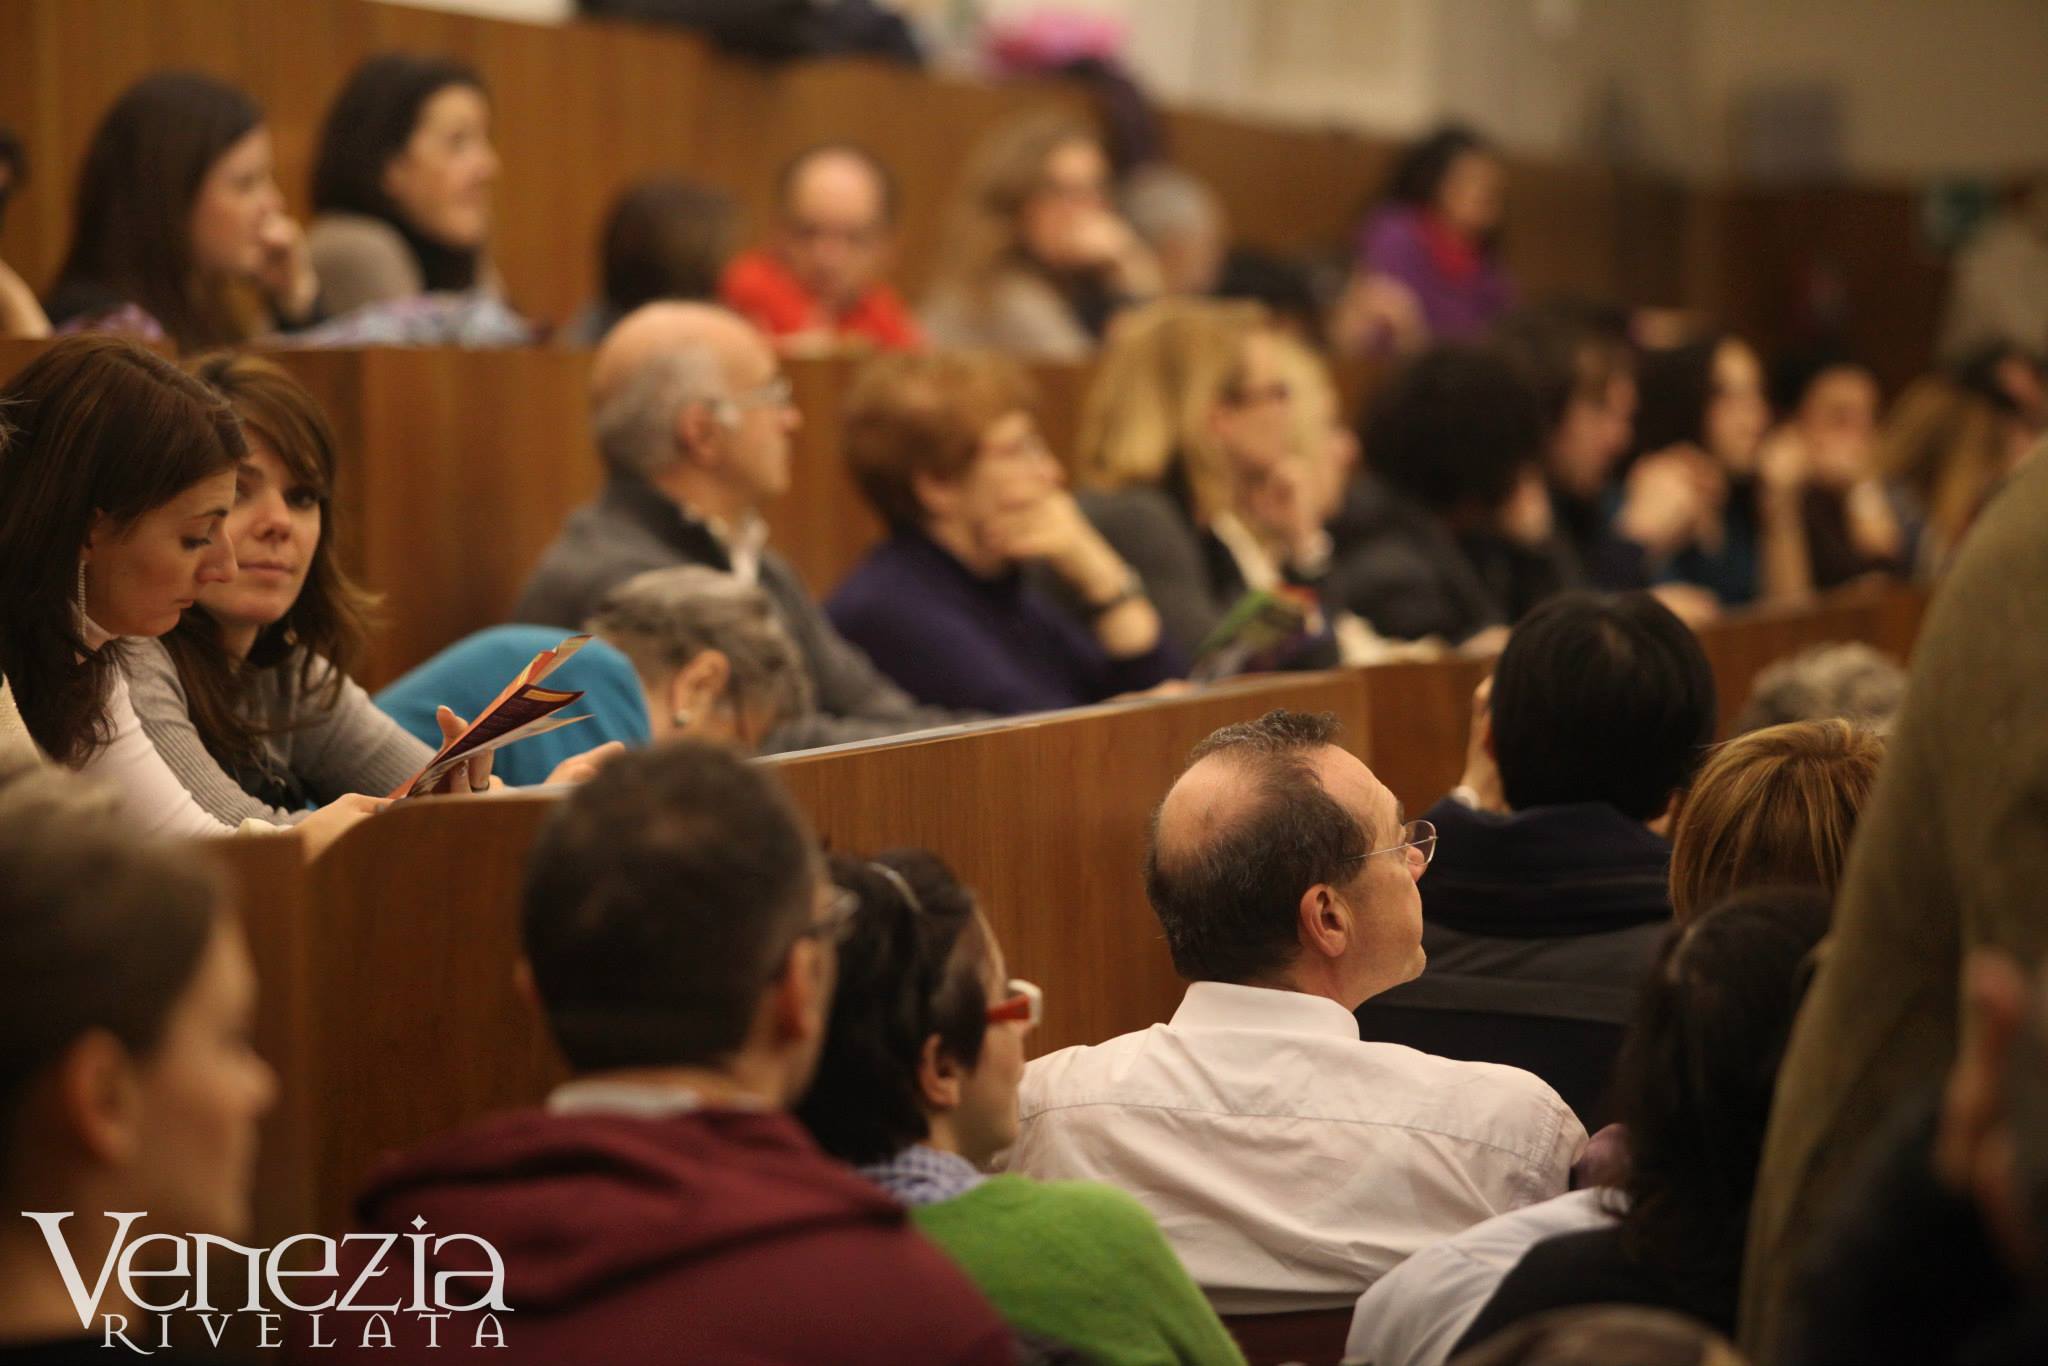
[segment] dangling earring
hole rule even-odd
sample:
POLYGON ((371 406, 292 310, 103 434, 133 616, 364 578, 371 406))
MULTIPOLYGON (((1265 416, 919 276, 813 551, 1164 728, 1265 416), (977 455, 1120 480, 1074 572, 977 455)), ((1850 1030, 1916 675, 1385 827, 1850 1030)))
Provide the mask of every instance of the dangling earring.
POLYGON ((81 617, 86 617, 87 610, 86 561, 82 556, 78 563, 76 598, 77 611, 81 617))

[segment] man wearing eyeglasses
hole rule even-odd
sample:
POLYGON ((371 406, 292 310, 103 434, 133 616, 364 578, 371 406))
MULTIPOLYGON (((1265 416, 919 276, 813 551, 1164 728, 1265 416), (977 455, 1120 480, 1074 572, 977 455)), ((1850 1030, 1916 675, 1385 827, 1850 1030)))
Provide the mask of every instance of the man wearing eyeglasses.
MULTIPOLYGON (((617 759, 563 803, 535 842, 521 912, 524 979, 571 1074, 540 1108, 487 1118, 387 1162, 358 1206, 368 1230, 409 1236, 423 1212, 432 1233, 481 1236, 504 1257, 502 1347, 490 1355, 507 1366, 609 1361, 644 1363, 831 1362, 846 1366, 1007 1366, 1015 1360, 1012 1333, 955 1265, 911 1228, 902 1207, 825 1155, 786 1109, 806 1090, 817 1063, 836 985, 838 946, 858 903, 823 877, 823 859, 801 818, 767 770, 705 743, 683 742, 617 759)), ((412 1315, 391 1315, 405 1358, 424 1360, 427 1333, 464 1347, 476 1337, 466 1315, 431 1331, 412 1315)), ((338 1361, 375 1360, 367 1337, 360 1358, 342 1333, 338 1361)), ((436 1248, 435 1272, 475 1266, 436 1248)), ((371 1253, 350 1248, 342 1286, 371 1253)))
POLYGON ((792 477, 792 437, 802 422, 774 351, 755 327, 722 307, 661 301, 635 310, 613 328, 594 357, 591 380, 593 429, 608 479, 598 499, 573 512, 529 579, 513 615, 516 621, 581 629, 611 589, 645 570, 699 563, 759 585, 774 603, 812 678, 817 714, 779 725, 761 746, 775 752, 902 733, 958 721, 960 714, 917 705, 829 625, 792 566, 768 546, 764 508, 788 491, 792 477))
POLYGON ((1562 1193, 1586 1134, 1568 1107, 1540 1079, 1514 1068, 1439 1058, 1403 1047, 1360 1042, 1352 1011, 1371 996, 1415 977, 1424 967, 1419 881, 1433 854, 1436 836, 1428 821, 1409 821, 1391 792, 1337 742, 1334 718, 1276 711, 1209 736, 1157 811, 1147 865, 1147 891, 1179 973, 1191 983, 1172 1021, 1095 1046, 1064 1049, 1030 1063, 1022 1089, 1020 1136, 1009 1165, 1035 1177, 1096 1179, 1123 1187, 1151 1209, 1176 1251, 1221 1313, 1250 1314, 1340 1308, 1415 1250, 1493 1215, 1562 1193))

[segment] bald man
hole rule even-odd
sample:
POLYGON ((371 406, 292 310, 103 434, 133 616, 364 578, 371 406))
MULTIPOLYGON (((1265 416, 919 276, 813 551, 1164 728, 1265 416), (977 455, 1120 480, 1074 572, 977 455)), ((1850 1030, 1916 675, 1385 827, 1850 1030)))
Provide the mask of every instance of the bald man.
POLYGON ((1035 1177, 1094 1179, 1124 1188, 1149 1207, 1190 1272, 1223 1314, 1254 1314, 1344 1307, 1415 1250, 1503 1212, 1563 1193, 1586 1134, 1567 1105, 1540 1079, 1513 1067, 1442 1059, 1400 1046, 1359 1041, 1354 1008, 1424 970, 1418 882, 1433 852, 1434 830, 1406 815, 1365 765, 1338 744, 1333 718, 1280 711, 1218 731, 1202 743, 1155 815, 1146 888, 1187 991, 1171 1021, 1094 1046, 1062 1049, 1028 1064, 1020 1099, 1021 1130, 1009 1167, 1035 1177))
POLYGON ((885 278, 894 260, 895 183, 892 174, 873 154, 851 144, 833 143, 809 149, 786 163, 777 176, 777 224, 768 246, 739 255, 729 264, 720 287, 722 300, 757 324, 785 351, 822 350, 850 344, 886 349, 909 349, 921 344, 918 329, 903 301, 885 278))
POLYGON ((580 629, 610 589, 645 570, 699 563, 759 585, 776 606, 812 677, 818 712, 771 731, 762 748, 773 752, 889 735, 957 721, 958 714, 917 706, 830 626, 789 564, 767 547, 762 508, 788 490, 792 475, 792 437, 801 422, 775 353, 756 328, 726 309, 702 303, 652 303, 628 315, 608 333, 592 364, 593 432, 608 479, 597 500, 573 512, 533 573, 513 613, 516 621, 580 629))

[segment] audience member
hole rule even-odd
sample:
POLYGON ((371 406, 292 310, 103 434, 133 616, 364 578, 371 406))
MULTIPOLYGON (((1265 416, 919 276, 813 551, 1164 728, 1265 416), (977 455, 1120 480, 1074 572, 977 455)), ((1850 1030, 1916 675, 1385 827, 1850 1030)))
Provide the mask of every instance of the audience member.
POLYGON ((1787 1349, 1782 1315, 1803 1247, 1887 1112, 1923 1087, 1934 1085, 1956 1056, 1961 966, 1973 949, 1997 947, 2030 966, 2041 959, 2048 922, 2036 909, 2048 870, 2048 694, 2039 686, 2048 662, 2048 461, 2035 460, 2014 477, 1965 542, 1919 633, 1906 701, 1889 741, 1889 757, 1840 888, 1833 935, 1790 1045, 1761 1171, 1745 1272, 1742 1341, 1755 1360, 1779 1360, 1787 1349))
MULTIPOLYGON (((0 258, 0 338, 42 338, 50 333, 49 321, 32 289, 4 260, 0 258)), ((13 129, 0 124, 0 219, 4 219, 5 210, 10 199, 26 182, 28 167, 26 152, 13 129)))
POLYGON ((1875 461, 1882 397, 1875 377, 1866 367, 1838 355, 1798 357, 1780 367, 1777 406, 1787 421, 1768 441, 1791 444, 1806 473, 1803 504, 1810 587, 1824 591, 1869 574, 1903 574, 1913 559, 1907 533, 1875 461))
POLYGON ((602 294, 566 330, 568 340, 576 345, 596 347, 616 323, 646 303, 668 300, 704 302, 715 299, 721 278, 733 253, 738 224, 738 207, 725 193, 675 178, 655 178, 634 183, 619 194, 607 215, 600 237, 600 275, 602 294))
POLYGON ((889 349, 915 348, 921 341, 915 321, 886 277, 894 264, 898 191, 893 173, 874 155, 850 143, 831 143, 808 149, 785 164, 776 178, 777 223, 770 244, 737 257, 724 272, 719 296, 786 350, 826 350, 845 343, 889 349))
POLYGON ((1839 718, 1883 735, 1905 700, 1906 672, 1897 662, 1869 645, 1853 642, 1816 645, 1765 667, 1754 680, 1748 700, 1731 729, 1737 735, 1790 722, 1817 721, 1839 718))
POLYGON ((1509 363, 1496 353, 1467 346, 1436 347, 1406 364, 1376 396, 1361 433, 1368 474, 1354 483, 1334 526, 1338 557, 1327 588, 1332 601, 1357 614, 1386 636, 1408 641, 1435 636, 1458 644, 1487 629, 1509 626, 1532 606, 1565 587, 1569 567, 1555 537, 1539 463, 1545 432, 1535 400, 1509 363))
POLYGON ((1207 184, 1182 169, 1159 162, 1136 170, 1124 184, 1118 197, 1121 212, 1158 261, 1162 291, 1168 295, 1205 296, 1216 293, 1230 255, 1227 215, 1219 198, 1207 184))
POLYGON ((928 704, 1008 714, 1075 706, 1153 687, 1185 671, 1180 653, 1166 639, 1143 582, 1085 518, 1035 426, 1033 388, 1016 363, 989 353, 938 352, 877 358, 859 376, 845 402, 843 444, 854 479, 892 534, 856 567, 825 605, 832 625, 911 695, 928 704), (1026 577, 1029 569, 1041 569, 1079 600, 1090 629, 1084 632, 1026 577))
POLYGON ((1027 1065, 1011 1168, 1034 1176, 1106 1180, 1140 1198, 1221 1313, 1258 1313, 1348 1306, 1366 1286, 1417 1249, 1491 1215, 1561 1193, 1586 1136, 1569 1109, 1537 1078, 1512 1068, 1437 1058, 1405 1047, 1360 1042, 1353 1010, 1378 993, 1422 971, 1419 881, 1436 840, 1428 822, 1406 822, 1396 799, 1336 741, 1332 718, 1278 712, 1218 731, 1202 744, 1156 814, 1146 884, 1177 970, 1191 985, 1172 1021, 1093 1046, 1062 1049, 1027 1065))
POLYGON ((1771 419, 1760 361, 1746 342, 1723 335, 1646 353, 1640 369, 1636 445, 1641 460, 1679 457, 1703 495, 1698 522, 1650 568, 1655 579, 1696 584, 1727 606, 1796 600, 1811 589, 1811 570, 1803 510, 1809 470, 1796 444, 1764 441, 1771 419))
POLYGON ((146 77, 128 88, 105 113, 88 146, 78 179, 71 241, 47 301, 50 320, 60 331, 109 330, 172 343, 183 350, 240 342, 280 324, 302 325, 315 319, 321 286, 303 231, 287 213, 274 178, 272 140, 261 109, 243 92, 207 75, 166 71, 146 77))
POLYGON ((905 850, 870 861, 835 859, 834 881, 858 895, 860 906, 840 947, 832 1013, 813 1085, 796 1112, 823 1148, 911 1208, 913 1222, 963 1268, 1015 1328, 1065 1343, 1099 1363, 1243 1363, 1241 1354, 1142 1206, 1121 1191, 1081 1182, 1037 1182, 1015 1175, 984 1176, 981 1169, 1016 1140, 1025 1036, 1038 1021, 1042 1000, 1035 985, 1007 978, 1002 950, 974 898, 936 857, 905 850))
MULTIPOLYGON (((705 566, 691 565, 640 573, 609 592, 585 628, 595 637, 548 677, 548 686, 583 691, 577 707, 591 722, 518 742, 497 755, 496 771, 515 786, 550 781, 558 767, 597 745, 617 741, 630 749, 685 738, 725 743, 751 754, 770 730, 803 717, 810 710, 809 683, 800 657, 763 589, 705 566)), ((376 704, 419 740, 438 745, 437 705, 475 716, 534 656, 563 642, 561 628, 509 625, 489 628, 449 647, 379 692, 376 704)))
POLYGON ((1953 371, 1919 377, 1901 394, 1888 413, 1879 441, 1877 462, 1921 527, 1914 569, 1921 578, 1933 578, 1946 568, 1979 512, 2028 457, 2037 433, 2003 386, 1975 381, 1953 371))
POLYGON ((335 314, 431 292, 503 292, 487 253, 499 159, 490 139, 491 105, 479 75, 453 58, 391 52, 372 56, 356 67, 330 107, 320 135, 311 186, 314 219, 309 240, 328 312, 335 314))
POLYGON ((1842 879, 1859 814, 1871 795, 1887 746, 1881 735, 1840 719, 1783 724, 1749 732, 1716 748, 1700 769, 1673 826, 1670 895, 1675 920, 1686 925, 1709 906, 1738 891, 1763 886, 1813 887, 1832 895, 1842 879))
POLYGON ((1523 1318, 1565 1306, 1626 1303, 1676 1310, 1732 1336, 1750 1199, 1780 1060, 1805 987, 1809 959, 1828 929, 1830 898, 1818 889, 1772 888, 1739 894, 1685 925, 1671 927, 1642 991, 1619 1067, 1620 1114, 1628 1136, 1628 1165, 1615 1220, 1607 1226, 1570 1233, 1536 1244, 1506 1277, 1466 1332, 1461 1345, 1476 1345, 1523 1318))
MULTIPOLYGON (((1076 465, 1088 517, 1141 576, 1174 645, 1192 657, 1249 589, 1291 583, 1315 590, 1329 570, 1328 498, 1305 484, 1292 391, 1282 372, 1278 339, 1252 304, 1168 298, 1129 313, 1116 327, 1082 403, 1076 465)), ((1312 663, 1333 664, 1335 654, 1325 645, 1312 663)))
POLYGON ((1729 1341, 1692 1317, 1665 1310, 1616 1305, 1563 1309, 1539 1315, 1458 1356, 1455 1366, 1747 1366, 1745 1360, 1729 1341))
MULTIPOLYGON (((1705 512, 1705 494, 1688 458, 1662 454, 1635 460, 1622 480, 1616 478, 1617 464, 1633 445, 1637 392, 1634 351, 1623 331, 1583 305, 1549 304, 1521 309, 1502 320, 1494 334, 1497 345, 1536 395, 1546 428, 1543 462, 1559 538, 1575 560, 1570 577, 1609 591, 1645 588, 1652 584, 1651 566, 1683 545, 1705 512)), ((1699 619, 1712 604, 1702 596, 1691 602, 1665 598, 1688 621, 1699 619)), ((1666 585, 1660 597, 1680 586, 1666 585)))
POLYGON ((121 1278, 100 1274, 96 1307, 85 1324, 46 1237, 60 1237, 88 1282, 117 1253, 122 1231, 130 1247, 152 1234, 249 1240, 259 1121, 276 1094, 273 1073, 249 1046, 257 986, 243 934, 217 880, 194 852, 140 840, 122 823, 120 794, 68 774, 45 771, 17 778, 0 791, 0 1180, 0 1284, 0 1361, 47 1366, 106 1361, 124 1353, 108 1341, 106 1314, 132 1327, 131 1341, 154 1346, 154 1317, 127 1299, 121 1278))
POLYGON ((1573 592, 1539 607, 1514 628, 1492 677, 1476 694, 1467 772, 1459 787, 1427 812, 1444 845, 1422 894, 1427 971, 1416 981, 1382 993, 1359 1009, 1360 1034, 1451 1056, 1523 1066, 1551 1084, 1592 1130, 1605 1116, 1608 1080, 1640 979, 1672 917, 1669 887, 1671 848, 1662 831, 1713 739, 1717 720, 1713 672, 1691 630, 1646 592, 1604 597, 1573 592))
MULTIPOLYGON (((367 616, 374 599, 353 583, 337 561, 332 515, 337 443, 313 396, 283 370, 257 357, 220 352, 197 360, 193 373, 234 412, 245 442, 222 535, 240 550, 229 575, 203 585, 170 633, 129 642, 120 659, 134 712, 156 755, 209 817, 220 822, 303 823, 309 806, 331 803, 351 792, 393 792, 426 767, 441 742, 460 733, 465 723, 451 712, 442 716, 431 746, 407 734, 375 706, 349 675, 363 651, 367 616)), ((492 773, 492 756, 486 754, 440 784, 446 790, 485 787, 492 773)), ((587 764, 564 768, 563 779, 585 775, 587 764)))
POLYGON ((1162 288, 1158 264, 1131 226, 1114 212, 1108 198, 1110 166, 1097 135, 1065 114, 1044 112, 1025 116, 990 133, 969 160, 946 233, 935 287, 921 310, 926 331, 940 345, 991 348, 1029 359, 1078 360, 1089 355, 1119 307, 1154 296, 1162 288))
POLYGON ((2048 347, 2048 172, 2037 172, 2016 186, 2007 204, 1978 229, 1957 255, 1941 330, 1940 351, 1944 360, 1959 361, 1985 345, 2016 345, 2040 356, 2048 347))
MULTIPOLYGON (((572 1077, 540 1109, 490 1117, 387 1160, 357 1204, 367 1231, 403 1234, 416 1218, 480 1236, 504 1253, 504 1298, 518 1318, 493 1357, 515 1365, 605 1358, 647 1362, 1012 1363, 1011 1335, 963 1274, 910 1226, 904 1207, 822 1154, 787 1111, 811 1079, 833 1005, 836 947, 859 903, 821 878, 821 856, 793 806, 765 771, 718 747, 683 741, 616 760, 568 799, 540 834, 530 859, 521 914, 526 976, 572 1077)), ((450 1239, 426 1252, 428 1274, 470 1269, 473 1251, 450 1239)), ((300 1353, 305 1360, 379 1361, 381 1349, 343 1339, 340 1348, 300 1353)), ((428 1326, 404 1315, 393 1336, 425 1338, 428 1326)), ((345 1249, 343 1276, 360 1271, 370 1252, 345 1249)), ((460 1314, 439 1333, 466 1342, 473 1333, 460 1314)))
MULTIPOLYGON (((213 391, 137 345, 117 338, 79 337, 59 341, 26 366, 0 393, 0 407, 12 428, 0 449, 0 594, 11 605, 0 631, 0 714, 10 693, 23 727, 11 737, 17 762, 33 755, 104 778, 122 794, 126 826, 136 835, 217 835, 232 828, 196 802, 141 729, 121 665, 129 637, 158 638, 179 625, 181 613, 213 586, 233 581, 238 566, 227 526, 245 445, 234 411, 213 391)), ((314 849, 374 808, 367 798, 344 795, 300 826, 314 849)))
POLYGON ((1353 275, 1336 324, 1340 348, 1353 351, 1413 350, 1433 340, 1455 341, 1475 339, 1512 305, 1515 288, 1498 259, 1498 235, 1504 211, 1505 172, 1494 150, 1469 129, 1452 124, 1410 147, 1395 165, 1382 203, 1360 231, 1353 275))
POLYGON ((646 305, 611 330, 592 367, 592 422, 607 478, 600 498, 572 513, 530 578, 512 614, 514 621, 579 629, 611 589, 644 570, 695 563, 733 574, 767 592, 803 657, 818 711, 769 735, 763 748, 780 751, 909 731, 958 719, 915 704, 830 626, 791 566, 768 546, 760 509, 787 490, 791 477, 791 437, 800 420, 771 346, 751 325, 721 308, 701 304, 661 303, 646 305))

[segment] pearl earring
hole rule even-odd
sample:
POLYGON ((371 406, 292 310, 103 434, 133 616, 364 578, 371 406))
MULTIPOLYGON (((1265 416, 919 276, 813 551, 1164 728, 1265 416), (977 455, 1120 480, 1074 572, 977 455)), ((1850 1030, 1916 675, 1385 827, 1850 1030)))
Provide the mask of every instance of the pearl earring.
POLYGON ((687 709, 677 708, 672 715, 672 724, 678 729, 685 729, 692 723, 692 715, 687 709))

